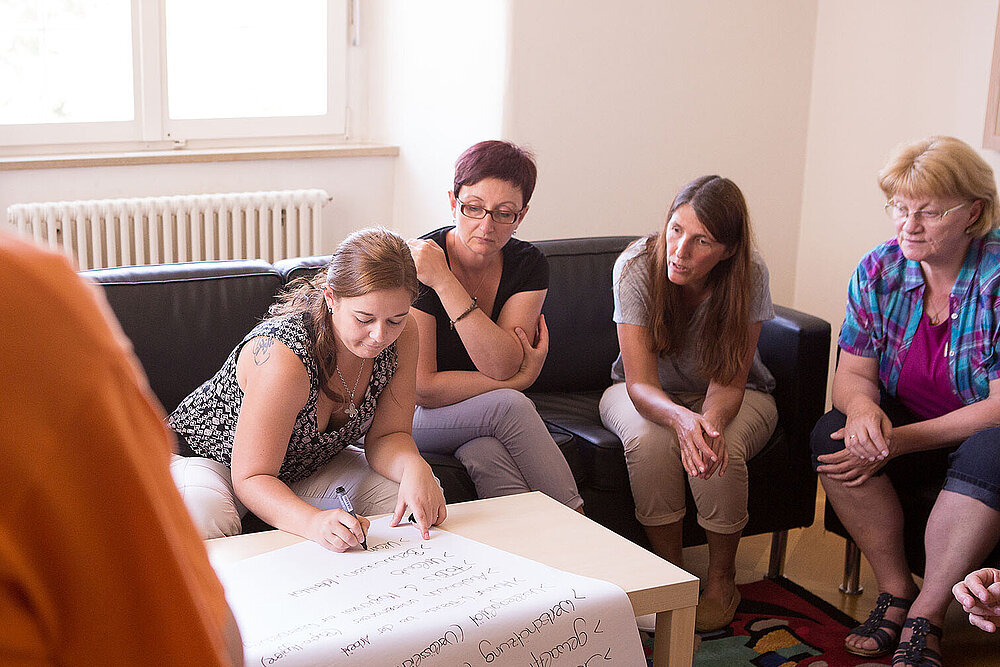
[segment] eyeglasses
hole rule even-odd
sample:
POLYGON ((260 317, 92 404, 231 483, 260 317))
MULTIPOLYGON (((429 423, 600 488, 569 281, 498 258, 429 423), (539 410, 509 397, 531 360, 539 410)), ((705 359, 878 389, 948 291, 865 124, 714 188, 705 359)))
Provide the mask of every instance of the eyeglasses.
POLYGON ((495 223, 506 225, 512 225, 517 221, 523 211, 514 212, 505 210, 490 210, 478 205, 464 203, 456 197, 456 201, 460 203, 460 212, 465 216, 474 219, 484 219, 488 213, 495 223))
POLYGON ((912 215, 915 222, 919 223, 924 222, 933 223, 941 220, 950 213, 959 209, 969 204, 971 202, 964 202, 958 205, 943 211, 928 209, 922 209, 911 212, 908 208, 890 200, 885 204, 884 208, 888 216, 896 222, 904 221, 912 215))

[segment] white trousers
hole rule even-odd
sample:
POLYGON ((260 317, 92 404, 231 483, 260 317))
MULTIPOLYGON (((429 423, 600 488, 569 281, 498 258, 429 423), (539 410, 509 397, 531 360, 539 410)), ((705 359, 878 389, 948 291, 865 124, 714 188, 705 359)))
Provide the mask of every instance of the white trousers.
MULTIPOLYGON (((230 468, 221 463, 204 457, 183 457, 174 454, 169 468, 202 539, 207 539, 240 534, 242 518, 248 510, 235 495, 230 468)), ((390 513, 394 511, 399 485, 369 468, 362 449, 347 447, 310 477, 288 485, 297 497, 320 510, 337 509, 341 507, 335 492, 337 486, 343 486, 357 513, 367 515, 390 513)))

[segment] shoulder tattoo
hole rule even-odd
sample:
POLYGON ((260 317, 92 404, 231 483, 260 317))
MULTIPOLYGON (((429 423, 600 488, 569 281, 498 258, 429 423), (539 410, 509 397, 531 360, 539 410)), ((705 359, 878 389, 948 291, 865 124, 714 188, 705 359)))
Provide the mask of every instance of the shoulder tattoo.
POLYGON ((258 337, 253 342, 252 351, 254 363, 258 366, 262 365, 268 361, 270 357, 270 348, 274 345, 275 339, 268 337, 258 337))

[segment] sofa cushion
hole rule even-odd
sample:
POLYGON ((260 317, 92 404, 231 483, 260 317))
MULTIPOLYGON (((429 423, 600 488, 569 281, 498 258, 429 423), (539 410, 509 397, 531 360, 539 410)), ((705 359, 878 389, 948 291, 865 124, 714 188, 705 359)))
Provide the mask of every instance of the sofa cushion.
POLYGON ((610 368, 618 354, 617 330, 613 320, 612 268, 617 257, 635 237, 620 236, 542 241, 534 243, 548 258, 550 270, 549 288, 543 309, 549 331, 550 341, 547 359, 539 377, 529 390, 533 392, 572 392, 602 390, 610 384, 610 368))
POLYGON ((284 283, 303 277, 311 277, 319 269, 327 265, 331 259, 332 255, 318 255, 280 260, 274 263, 273 267, 281 276, 284 283))
POLYGON ((573 393, 565 392, 533 393, 528 395, 535 404, 539 413, 549 426, 549 430, 562 429, 573 434, 577 440, 576 454, 577 458, 575 474, 578 482, 598 489, 631 492, 626 469, 622 444, 615 435, 603 427, 599 414, 599 402, 603 391, 573 393))

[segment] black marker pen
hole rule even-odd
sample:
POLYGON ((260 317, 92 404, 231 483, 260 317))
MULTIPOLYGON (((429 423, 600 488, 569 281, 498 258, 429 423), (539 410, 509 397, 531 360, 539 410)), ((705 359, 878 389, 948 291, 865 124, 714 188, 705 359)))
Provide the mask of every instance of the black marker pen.
MULTIPOLYGON (((346 495, 346 489, 342 486, 338 486, 335 491, 337 495, 338 499, 344 510, 357 519, 357 515, 350 501, 346 495)), ((366 538, 363 526, 362 527, 362 535, 361 546, 367 551, 366 538)))

